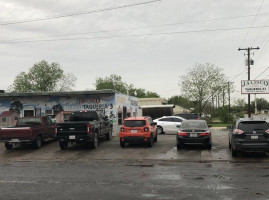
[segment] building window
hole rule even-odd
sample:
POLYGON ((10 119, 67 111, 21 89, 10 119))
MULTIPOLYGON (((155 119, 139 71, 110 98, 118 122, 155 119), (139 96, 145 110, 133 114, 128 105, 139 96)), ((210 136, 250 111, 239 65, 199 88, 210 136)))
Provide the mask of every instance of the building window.
POLYGON ((6 122, 6 117, 4 117, 3 119, 2 117, 2 122, 6 122))
POLYGON ((32 116, 36 116, 34 114, 34 110, 24 110, 24 117, 32 116))

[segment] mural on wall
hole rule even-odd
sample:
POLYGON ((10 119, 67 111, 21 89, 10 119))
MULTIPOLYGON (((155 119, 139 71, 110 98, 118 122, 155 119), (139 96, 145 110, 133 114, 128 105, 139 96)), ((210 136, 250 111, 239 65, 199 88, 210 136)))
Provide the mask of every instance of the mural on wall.
POLYGON ((21 112, 23 108, 23 107, 22 103, 18 100, 14 101, 10 104, 10 106, 9 110, 11 111, 15 111, 19 114, 21 114, 21 112))

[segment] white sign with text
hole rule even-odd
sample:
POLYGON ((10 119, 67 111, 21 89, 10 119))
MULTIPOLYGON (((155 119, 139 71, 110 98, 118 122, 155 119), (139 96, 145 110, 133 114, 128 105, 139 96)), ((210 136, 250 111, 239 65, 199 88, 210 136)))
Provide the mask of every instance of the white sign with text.
POLYGON ((241 80, 241 94, 269 94, 269 80, 241 80))

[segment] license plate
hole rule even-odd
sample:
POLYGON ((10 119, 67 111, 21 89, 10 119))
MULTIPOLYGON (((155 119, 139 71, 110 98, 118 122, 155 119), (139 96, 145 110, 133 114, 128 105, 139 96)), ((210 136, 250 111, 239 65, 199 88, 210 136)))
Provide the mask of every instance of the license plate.
POLYGON ((251 139, 258 139, 258 136, 251 136, 251 139))
POLYGON ((15 142, 13 143, 17 142, 21 142, 20 141, 19 139, 11 139, 10 142, 15 142))
POLYGON ((75 135, 71 135, 70 134, 69 139, 76 139, 76 136, 75 135))
POLYGON ((131 133, 137 133, 137 130, 131 130, 131 133))
POLYGON ((197 133, 190 133, 190 137, 197 137, 197 133))

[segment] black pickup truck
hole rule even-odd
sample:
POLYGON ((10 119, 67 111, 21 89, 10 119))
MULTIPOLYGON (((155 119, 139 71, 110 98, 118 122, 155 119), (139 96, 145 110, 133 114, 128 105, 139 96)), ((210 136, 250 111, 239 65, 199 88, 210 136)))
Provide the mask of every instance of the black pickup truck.
POLYGON ((86 143, 89 147, 94 149, 98 147, 99 140, 104 137, 106 140, 110 140, 112 136, 112 124, 109 120, 108 117, 103 115, 103 114, 96 111, 77 111, 72 113, 68 121, 63 123, 58 123, 55 129, 55 132, 59 141, 59 145, 62 150, 67 149, 69 143, 75 143, 79 144, 86 143))

